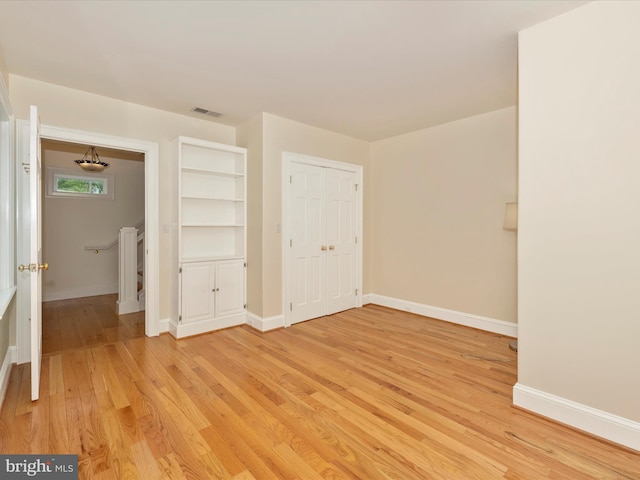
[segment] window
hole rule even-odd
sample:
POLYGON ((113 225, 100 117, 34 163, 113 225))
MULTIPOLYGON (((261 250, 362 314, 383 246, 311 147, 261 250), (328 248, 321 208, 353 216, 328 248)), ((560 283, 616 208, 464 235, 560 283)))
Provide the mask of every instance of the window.
POLYGON ((47 170, 47 197, 62 197, 101 198, 106 198, 113 199, 113 176, 108 174, 102 174, 98 176, 77 174, 73 171, 53 168, 49 167, 47 170))

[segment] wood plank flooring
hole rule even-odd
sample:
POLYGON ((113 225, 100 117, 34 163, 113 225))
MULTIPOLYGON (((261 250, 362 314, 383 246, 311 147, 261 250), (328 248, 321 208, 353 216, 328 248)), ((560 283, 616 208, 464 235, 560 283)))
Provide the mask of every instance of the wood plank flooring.
POLYGON ((508 348, 508 338, 372 305, 263 334, 245 326, 180 340, 165 335, 146 339, 139 321, 113 317, 113 297, 78 300, 84 314, 63 303, 47 306, 52 324, 43 345, 48 353, 43 357, 40 401, 29 402, 29 365, 14 367, 0 417, 0 451, 6 453, 78 453, 81 479, 168 479, 301 480, 324 479, 401 480, 424 479, 640 479, 640 454, 511 407, 511 389, 516 380, 516 354, 508 348))

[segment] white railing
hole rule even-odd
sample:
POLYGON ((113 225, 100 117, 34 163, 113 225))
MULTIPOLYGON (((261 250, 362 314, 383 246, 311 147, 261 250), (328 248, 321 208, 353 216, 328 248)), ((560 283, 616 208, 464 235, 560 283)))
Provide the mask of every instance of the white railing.
MULTIPOLYGON (((111 242, 103 244, 95 244, 93 245, 89 244, 83 246, 84 250, 92 251, 97 254, 101 251, 108 250, 112 248, 119 243, 120 235, 117 235, 111 242)), ((129 228, 143 229, 142 235, 144 235, 144 222, 140 222, 134 227, 126 227, 129 228)))
POLYGON ((140 278, 144 271, 144 255, 140 255, 140 264, 138 260, 138 249, 141 242, 144 246, 144 232, 138 235, 138 228, 134 227, 122 227, 117 242, 119 245, 119 277, 118 314, 124 314, 136 312, 144 310, 144 288, 138 289, 139 282, 144 286, 144 277, 140 278))

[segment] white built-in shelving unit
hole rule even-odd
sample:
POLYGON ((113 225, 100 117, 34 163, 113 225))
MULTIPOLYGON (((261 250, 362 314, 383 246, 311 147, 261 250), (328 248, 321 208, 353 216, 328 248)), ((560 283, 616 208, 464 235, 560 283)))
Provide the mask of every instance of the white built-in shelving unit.
POLYGON ((177 158, 178 202, 179 309, 177 322, 170 326, 170 331, 178 338, 245 323, 246 311, 245 297, 246 241, 246 149, 187 137, 179 137, 175 142, 175 154, 177 158))

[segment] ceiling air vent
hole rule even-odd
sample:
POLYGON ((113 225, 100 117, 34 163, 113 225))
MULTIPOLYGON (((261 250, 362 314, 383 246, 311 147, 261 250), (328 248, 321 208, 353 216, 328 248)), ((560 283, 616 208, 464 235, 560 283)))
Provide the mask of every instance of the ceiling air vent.
POLYGON ((218 112, 213 111, 199 107, 195 107, 191 110, 194 112, 214 117, 216 118, 221 116, 222 114, 218 112))

